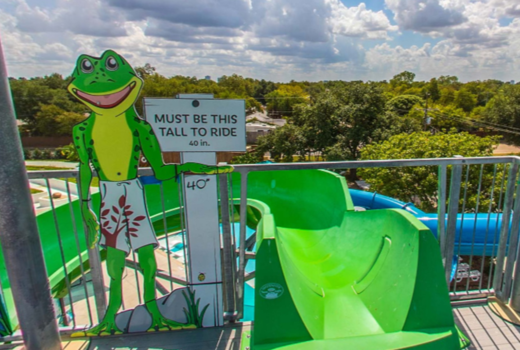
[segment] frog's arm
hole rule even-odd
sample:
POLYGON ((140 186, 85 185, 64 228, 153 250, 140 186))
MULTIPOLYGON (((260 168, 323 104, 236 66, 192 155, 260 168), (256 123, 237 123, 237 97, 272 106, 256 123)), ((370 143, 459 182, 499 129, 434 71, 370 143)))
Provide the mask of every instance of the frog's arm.
POLYGON ((81 211, 84 223, 86 225, 87 235, 87 244, 90 249, 94 248, 99 236, 98 229, 99 231, 99 225, 96 216, 90 208, 89 188, 92 180, 92 171, 89 164, 90 158, 86 147, 85 136, 86 129, 90 127, 87 122, 86 126, 84 123, 77 125, 73 129, 73 137, 74 145, 78 154, 80 162, 79 163, 79 185, 81 200, 81 211))
POLYGON ((85 128, 77 124, 73 129, 73 137, 74 145, 79 157, 79 171, 80 179, 79 177, 80 185, 79 183, 81 197, 84 202, 88 200, 89 190, 92 178, 92 171, 89 164, 89 157, 85 141, 85 128))
POLYGON ((147 121, 139 119, 139 120, 135 122, 135 128, 134 133, 138 134, 139 141, 142 152, 150 164, 157 179, 162 181, 172 179, 180 172, 179 166, 175 164, 164 164, 159 143, 151 126, 147 121))

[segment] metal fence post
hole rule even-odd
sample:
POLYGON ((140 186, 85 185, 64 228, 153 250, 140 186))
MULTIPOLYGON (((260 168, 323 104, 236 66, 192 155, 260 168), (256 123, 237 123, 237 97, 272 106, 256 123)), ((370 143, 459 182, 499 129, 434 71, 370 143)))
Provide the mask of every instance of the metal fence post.
POLYGON ((54 350, 61 349, 61 344, 44 259, 26 173, 12 102, 3 52, 0 42, 0 196, 0 240, 14 300, 26 350, 54 350))
MULTIPOLYGON (((516 275, 519 273, 518 269, 517 252, 519 237, 520 213, 520 186, 517 185, 516 189, 512 219, 511 224, 511 231, 509 241, 509 249, 507 249, 507 258, 502 288, 502 293, 505 300, 506 300, 511 296, 511 292, 513 273, 516 275), (517 266, 515 273, 514 268, 516 264, 517 266)), ((515 278, 515 284, 517 287, 517 294, 518 292, 518 283, 516 282, 517 278, 515 278)), ((516 177, 513 182, 517 182, 516 177)))
POLYGON ((237 297, 236 302, 238 315, 238 319, 243 318, 244 304, 244 294, 245 272, 246 258, 245 260, 246 240, 247 207, 247 188, 248 172, 241 172, 240 201, 240 221, 239 244, 239 261, 237 281, 237 297))
POLYGON ((236 320, 237 313, 235 307, 235 284, 233 266, 232 260, 235 259, 233 249, 231 235, 231 230, 229 214, 229 195, 227 177, 226 173, 219 175, 220 199, 222 230, 223 253, 222 258, 222 267, 224 294, 225 309, 224 314, 224 319, 232 322, 236 320))
MULTIPOLYGON (((441 252, 444 253, 446 244, 446 191, 447 169, 447 165, 439 165, 438 170, 438 213, 437 234, 437 238, 439 242, 440 246, 441 252)), ((443 264, 445 264, 444 255, 443 256, 443 264)))
POLYGON ((451 275, 452 265, 451 263, 454 252, 456 233, 457 217, 459 204, 461 184, 462 166, 461 164, 459 165, 453 165, 451 175, 450 188, 448 212, 448 220, 446 230, 446 238, 443 251, 442 250, 445 267, 446 278, 449 285, 451 275))
POLYGON ((514 194, 519 165, 515 163, 510 169, 505 197, 499 241, 499 246, 496 259, 496 266, 493 281, 493 288, 496 295, 501 301, 506 302, 507 296, 503 295, 502 290, 503 284, 502 286, 504 263, 507 246, 510 227, 509 227, 512 205, 513 207, 514 194))

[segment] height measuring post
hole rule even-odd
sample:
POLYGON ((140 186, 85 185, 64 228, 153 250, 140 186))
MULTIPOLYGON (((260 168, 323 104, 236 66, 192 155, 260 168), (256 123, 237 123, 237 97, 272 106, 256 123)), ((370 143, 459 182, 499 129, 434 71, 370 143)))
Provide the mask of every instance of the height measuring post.
MULTIPOLYGON (((216 151, 246 151, 245 116, 245 102, 241 100, 218 100, 207 94, 180 94, 177 99, 164 99, 148 98, 144 100, 146 119, 152 126, 163 151, 181 152, 181 163, 193 162, 209 165, 216 165, 216 151)), ((186 216, 187 242, 186 257, 188 286, 196 292, 196 299, 200 298, 199 312, 208 304, 203 323, 204 328, 223 325, 223 306, 221 260, 221 252, 217 185, 218 175, 199 175, 185 174, 182 183, 186 216)))

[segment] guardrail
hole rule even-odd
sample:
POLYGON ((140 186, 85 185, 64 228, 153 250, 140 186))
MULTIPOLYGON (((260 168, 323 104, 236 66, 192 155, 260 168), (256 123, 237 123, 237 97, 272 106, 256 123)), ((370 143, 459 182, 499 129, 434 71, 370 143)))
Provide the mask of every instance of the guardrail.
MULTIPOLYGON (((517 255, 520 221, 520 200, 519 171, 520 157, 490 157, 468 158, 455 158, 400 160, 255 164, 249 165, 235 165, 235 172, 240 174, 240 184, 233 187, 233 174, 219 174, 222 233, 222 259, 225 317, 228 321, 238 321, 244 316, 244 287, 247 280, 254 278, 254 272, 246 273, 245 268, 248 260, 254 259, 254 236, 247 237, 246 230, 248 175, 253 172, 319 169, 340 170, 370 168, 428 167, 437 177, 437 232, 452 300, 480 298, 493 294, 505 302, 510 302, 520 310, 520 283, 516 277, 520 272, 517 255), (484 232, 478 232, 476 224, 478 220, 486 223, 484 232), (239 232, 236 240, 234 232, 237 213, 239 218, 239 232), (469 206, 468 196, 473 190, 475 205, 469 206), (469 242, 463 242, 461 231, 469 232, 469 242), (452 263, 454 255, 461 259, 455 270, 452 263), (475 241, 483 235, 485 239, 483 245, 475 241)), ((77 191, 73 190, 78 174, 76 170, 30 171, 28 175, 30 181, 40 179, 39 183, 48 194, 53 220, 53 228, 58 246, 55 258, 61 260, 62 266, 51 278, 62 278, 62 290, 67 292, 58 296, 57 309, 61 317, 62 332, 84 327, 98 322, 102 317, 106 308, 107 290, 103 275, 102 258, 98 249, 83 249, 85 242, 83 223, 78 221, 77 191), (67 215, 71 221, 67 229, 72 228, 74 240, 74 245, 64 245, 64 228, 58 215, 67 215), (65 195, 58 209, 50 179, 63 179, 65 185, 60 191, 65 195), (68 265, 72 253, 78 259, 77 263, 68 265), (67 266, 72 266, 75 270, 70 272, 67 266), (68 213, 63 214, 65 205, 68 213)), ((185 221, 181 185, 177 186, 176 194, 165 191, 161 183, 160 188, 160 211, 157 215, 166 239, 166 262, 157 278, 167 283, 158 285, 158 293, 168 293, 177 285, 186 284, 186 277, 172 272, 172 265, 175 261, 170 245, 170 235, 183 235, 185 231, 185 221), (179 217, 180 224, 171 228, 166 216, 172 212, 179 217), (172 208, 165 204, 170 196, 177 196, 178 207, 172 208)), ((134 256, 130 255, 127 263, 135 277, 135 286, 139 296, 142 281, 134 256)), ((146 168, 139 171, 140 176, 153 175, 152 169, 146 168)))

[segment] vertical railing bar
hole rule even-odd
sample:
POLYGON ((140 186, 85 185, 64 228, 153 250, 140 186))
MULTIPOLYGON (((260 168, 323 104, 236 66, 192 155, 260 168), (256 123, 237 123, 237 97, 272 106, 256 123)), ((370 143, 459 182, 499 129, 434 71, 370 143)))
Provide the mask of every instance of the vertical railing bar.
MULTIPOLYGON (((461 216, 459 234, 457 257, 461 256, 460 255, 461 246, 462 240, 462 236, 464 221, 464 217, 466 205, 467 191, 469 180, 470 164, 466 165, 466 171, 465 182, 463 198, 463 203, 461 212, 461 216)), ((453 283, 453 292, 456 292, 457 280, 457 278, 454 278, 453 283)))
POLYGON ((233 252, 233 256, 235 256, 236 244, 235 239, 236 235, 235 224, 235 208, 233 190, 233 182, 232 178, 234 177, 230 173, 228 185, 230 196, 230 209, 229 207, 231 222, 232 238, 233 252))
POLYGON ((230 211, 232 234, 232 250, 231 255, 232 259, 231 261, 232 265, 233 277, 233 290, 235 301, 235 310, 236 312, 237 289, 236 285, 237 271, 237 264, 236 243, 236 239, 235 206, 235 200, 233 192, 233 178, 232 174, 229 174, 229 190, 231 201, 230 211))
POLYGON ((188 270, 188 258, 186 242, 185 236, 186 234, 186 220, 184 206, 183 185, 182 187, 183 182, 182 178, 177 182, 178 187, 179 213, 180 217, 181 231, 181 236, 183 247, 184 264, 185 272, 185 279, 187 282, 189 277, 188 270))
POLYGON ((520 216, 520 185, 518 185, 518 178, 515 178, 514 181, 517 186, 516 187, 513 212, 511 223, 511 232, 509 238, 509 247, 507 250, 507 258, 505 271, 504 275, 503 296, 504 300, 508 300, 511 294, 513 271, 515 264, 517 256, 518 243, 519 239, 518 234, 519 234, 520 216))
MULTIPOLYGON (((121 309, 122 311, 126 310, 124 299, 125 299, 124 296, 125 295, 124 290, 124 283, 121 283, 121 309)), ((123 276, 123 280, 125 278, 127 273, 128 273, 128 269, 125 267, 123 276)))
POLYGON ((246 232, 247 200, 247 186, 248 172, 241 172, 240 210, 240 226, 239 249, 239 269, 238 274, 237 297, 237 308, 238 314, 237 319, 241 319, 243 317, 244 301, 244 285, 245 259, 245 250, 246 232))
POLYGON ((452 165, 450 188, 450 193, 448 211, 448 219, 446 231, 446 239, 444 255, 445 265, 445 271, 447 283, 449 284, 451 275, 452 266, 451 262, 453 258, 456 233, 457 218, 458 212, 461 185, 462 165, 452 165))
POLYGON ((225 307, 224 318, 234 323, 236 314, 235 311, 234 298, 235 294, 234 289, 233 275, 232 254, 231 229, 230 225, 229 208, 228 175, 226 174, 220 174, 219 178, 220 204, 221 208, 222 238, 223 254, 222 259, 223 275, 224 279, 225 307))
MULTIPOLYGON (((95 302, 98 322, 102 322, 107 308, 106 294, 105 290, 104 279, 102 271, 100 254, 98 249, 94 248, 93 249, 87 248, 90 268, 91 279, 94 291, 95 302)), ((83 200, 80 188, 81 180, 80 173, 77 171, 76 183, 80 204, 83 200)), ((83 221, 83 225, 87 247, 89 244, 88 229, 83 221)), ((90 190, 86 197, 89 198, 90 190)))
POLYGON ((503 301, 502 289, 503 271, 506 250, 509 233, 509 225, 513 200, 513 195, 516 183, 515 182, 518 172, 519 165, 515 164, 511 167, 507 185, 503 211, 501 229, 500 231, 498 252, 497 253, 495 273, 493 280, 493 287, 498 298, 503 301))
POLYGON ((141 289, 139 283, 139 272, 140 270, 138 266, 134 250, 132 250, 132 254, 134 266, 134 273, 135 275, 138 298, 139 305, 140 304, 142 304, 141 289))
MULTIPOLYGON (((172 277, 171 256, 172 252, 171 254, 169 243, 168 228, 166 216, 166 211, 164 193, 164 189, 162 181, 160 184, 161 201, 163 216, 163 223, 164 231, 166 239, 167 254, 166 255, 168 262, 168 269, 170 277, 172 277)), ((173 291, 173 282, 170 278, 170 291, 173 291)), ((180 216, 180 211, 179 214, 180 216)))
MULTIPOLYGON (((65 275, 64 276, 69 298, 71 312, 73 316, 73 327, 76 328, 76 319, 74 309, 69 277, 68 274, 68 270, 66 266, 66 261, 63 248, 61 235, 57 216, 51 189, 49 180, 47 177, 45 180, 50 203, 55 225, 56 232, 58 240, 60 252, 61 259, 63 264, 63 268, 65 275)), ((64 319, 68 315, 63 315, 64 319)))
MULTIPOLYGON (((493 237, 492 249, 490 257, 490 263, 488 283, 487 289, 490 290, 492 281, 493 271, 494 266, 493 261, 495 254, 495 247, 498 233, 499 229, 499 222, 498 215, 500 211, 500 207, 502 206, 503 195, 504 193, 505 181, 508 165, 505 165, 503 170, 501 186, 500 190, 499 199, 497 206, 497 218, 495 222, 495 228, 494 232, 493 237)), ((487 227, 489 227, 490 214, 491 210, 489 208, 488 215, 488 222, 487 227)), ((511 167, 512 165, 508 166, 511 167)))
MULTIPOLYGON (((486 251, 487 243, 487 239, 489 235, 490 222, 493 204, 494 197, 494 193, 496 181, 497 168, 497 164, 495 164, 494 167, 493 177, 491 189, 490 194, 490 199, 488 209, 487 221, 486 226, 485 236, 483 250, 483 257, 481 263, 481 270, 483 269, 484 259, 486 251)), ((482 279, 481 277, 479 284, 479 292, 481 289, 482 279)))
POLYGON ((74 213, 73 207, 70 190, 70 185, 68 177, 66 181, 67 194, 70 214, 73 227, 73 232, 75 237, 76 247, 78 254, 80 266, 81 275, 82 275, 85 297, 88 314, 90 325, 93 325, 93 320, 91 312, 91 305, 90 305, 88 289, 85 274, 79 239, 78 231, 76 225, 76 221, 74 213))
MULTIPOLYGON (((474 251, 477 222, 478 215, 480 202, 481 190, 483 171, 483 165, 481 165, 481 167, 479 175, 479 179, 475 209, 475 213, 473 230, 472 237, 470 257, 469 262, 468 261, 470 272, 473 261, 474 251)), ((468 276, 466 283, 466 292, 470 291, 469 290, 470 277, 468 276)), ((462 229, 461 227, 460 236, 461 238, 462 236, 462 229)), ((463 217, 462 216, 461 221, 463 221, 463 217)), ((464 215, 464 213, 461 214, 464 215)))
MULTIPOLYGON (((446 189, 447 175, 447 166, 443 164, 443 165, 438 166, 438 217, 437 238, 439 241, 442 254, 444 254, 445 249, 446 237, 446 195, 447 187, 446 189)), ((443 258, 444 261, 444 255, 443 258)))

